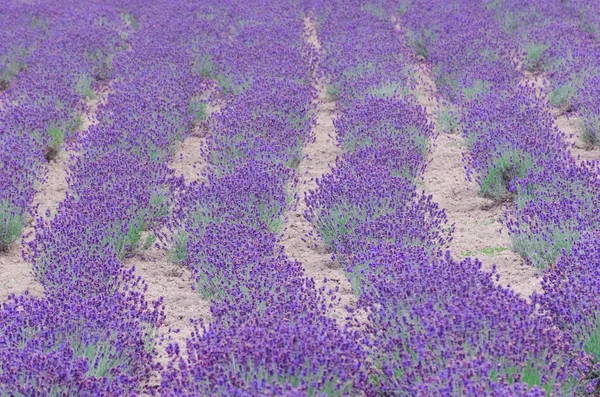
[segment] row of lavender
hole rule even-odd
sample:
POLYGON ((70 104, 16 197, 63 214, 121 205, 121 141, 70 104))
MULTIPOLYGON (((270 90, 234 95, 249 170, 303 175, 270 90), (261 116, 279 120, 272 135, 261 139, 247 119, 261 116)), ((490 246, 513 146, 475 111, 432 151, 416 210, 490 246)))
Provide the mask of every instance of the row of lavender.
MULTIPOLYGON (((560 313, 558 303, 567 295, 560 285, 548 286, 549 293, 543 302, 549 314, 539 314, 535 303, 529 304, 512 292, 493 284, 494 275, 482 272, 479 263, 468 259, 458 263, 442 253, 449 239, 444 213, 428 197, 418 193, 415 183, 421 177, 427 151, 426 144, 433 136, 433 126, 427 123, 424 110, 418 107, 409 94, 414 85, 410 77, 411 49, 401 44, 389 18, 389 8, 371 3, 346 2, 315 6, 319 34, 326 52, 323 68, 330 84, 329 93, 337 98, 339 116, 336 123, 340 144, 346 151, 332 172, 319 181, 319 189, 310 196, 308 215, 329 247, 339 256, 363 308, 369 312, 366 337, 370 344, 369 361, 373 366, 369 371, 367 395, 520 395, 569 394, 594 386, 585 380, 591 359, 572 345, 571 334, 556 329, 554 319, 560 313)), ((454 7, 436 3, 429 8, 427 4, 412 4, 425 14, 444 15, 460 15, 454 7)), ((403 39, 414 46, 426 37, 409 33, 403 39)), ((482 115, 503 121, 492 108, 482 115)))
POLYGON ((513 248, 533 264, 541 268, 548 267, 542 282, 545 293, 538 301, 567 337, 575 350, 584 351, 596 361, 599 353, 596 345, 597 333, 598 290, 595 284, 598 258, 591 243, 599 226, 598 209, 600 204, 598 170, 594 164, 577 165, 568 152, 564 137, 553 125, 553 119, 546 105, 537 101, 533 89, 520 85, 522 76, 518 66, 523 62, 526 68, 536 68, 535 59, 529 53, 521 60, 521 42, 504 31, 495 23, 493 14, 480 2, 464 1, 443 2, 423 0, 409 6, 394 6, 415 53, 431 65, 441 97, 458 116, 463 135, 470 149, 466 158, 469 172, 476 174, 482 193, 492 198, 515 201, 508 209, 505 220, 513 239, 513 248))
POLYGON ((549 103, 569 113, 574 110, 580 113, 583 119, 580 128, 581 137, 586 144, 591 146, 600 145, 600 48, 600 21, 597 16, 600 10, 597 2, 588 0, 574 1, 554 1, 521 2, 517 1, 488 2, 487 9, 494 13, 498 22, 504 31, 516 39, 525 56, 525 66, 529 72, 538 73, 543 72, 549 83, 549 103))
POLYGON ((162 322, 161 302, 146 303, 143 294, 145 284, 130 271, 123 271, 120 262, 143 246, 154 243, 158 230, 167 217, 172 193, 178 189, 178 180, 171 177, 166 165, 173 142, 184 137, 191 129, 197 115, 197 96, 201 89, 200 79, 193 71, 192 47, 187 34, 202 27, 195 19, 192 5, 185 3, 175 5, 158 2, 141 8, 142 3, 118 2, 125 25, 120 40, 125 40, 127 50, 114 56, 110 66, 111 90, 107 103, 100 106, 98 114, 99 123, 90 128, 87 138, 74 145, 80 154, 71 161, 68 180, 70 192, 52 220, 37 219, 34 239, 26 248, 26 257, 33 265, 35 275, 45 289, 45 298, 37 299, 28 296, 14 297, 4 304, 0 319, 0 392, 10 395, 131 395, 143 390, 153 368, 155 332, 162 322))
POLYGON ((365 355, 358 342, 359 335, 349 330, 338 328, 334 320, 325 315, 327 302, 325 290, 316 290, 314 282, 304 276, 301 264, 287 259, 277 241, 281 234, 285 213, 294 202, 294 175, 315 119, 313 100, 317 95, 310 81, 316 53, 306 42, 301 9, 295 3, 254 0, 249 3, 207 2, 196 10, 207 19, 205 54, 200 60, 205 75, 217 84, 214 99, 220 102, 220 111, 209 118, 209 134, 205 156, 209 163, 208 183, 190 185, 178 200, 176 212, 180 221, 173 226, 175 252, 178 258, 190 267, 196 279, 195 287, 202 296, 211 300, 211 324, 198 323, 192 337, 186 342, 185 354, 176 344, 170 347, 173 360, 162 375, 161 394, 182 396, 211 395, 255 396, 260 395, 346 395, 361 387, 365 377, 365 355))
POLYGON ((0 251, 7 250, 10 244, 21 237, 22 226, 35 211, 31 206, 35 192, 43 180, 42 169, 43 162, 55 159, 65 140, 70 140, 81 127, 85 100, 94 97, 93 87, 99 87, 100 81, 109 77, 111 57, 119 51, 122 41, 119 33, 127 31, 118 8, 113 4, 85 8, 69 3, 60 4, 46 3, 31 5, 17 5, 10 1, 3 5, 3 15, 16 17, 2 30, 6 40, 2 43, 0 72, 5 90, 1 93, 0 122, 0 144, 3 149, 0 158, 0 251), (78 36, 79 40, 71 40, 72 35, 78 36))
MULTIPOLYGON (((4 28, 0 34, 0 91, 6 90, 11 84, 17 75, 26 68, 34 52, 47 36, 46 33, 50 27, 49 22, 46 17, 50 15, 43 4, 31 4, 14 1, 8 1, 2 4, 2 14, 0 14, 0 22, 4 28)), ((52 20, 52 28, 55 27, 56 20, 52 20)))

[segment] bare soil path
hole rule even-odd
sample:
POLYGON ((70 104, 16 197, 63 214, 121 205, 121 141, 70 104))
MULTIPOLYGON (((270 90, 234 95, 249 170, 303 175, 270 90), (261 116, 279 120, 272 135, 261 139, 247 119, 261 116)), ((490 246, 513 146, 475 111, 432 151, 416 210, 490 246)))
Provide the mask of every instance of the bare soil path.
MULTIPOLYGON (((336 133, 333 122, 336 115, 336 106, 334 101, 329 100, 323 83, 319 81, 313 76, 314 85, 319 94, 317 103, 316 124, 312 129, 313 139, 308 142, 304 148, 304 156, 298 167, 297 174, 298 181, 296 189, 298 200, 296 204, 285 216, 285 228, 280 241, 286 255, 292 260, 297 260, 302 263, 307 276, 314 279, 317 289, 324 285, 324 278, 328 280, 326 285, 329 290, 339 286, 339 292, 335 295, 341 300, 334 303, 334 307, 329 310, 329 314, 341 324, 346 323, 347 312, 344 306, 355 306, 356 299, 349 282, 339 263, 332 260, 332 256, 317 237, 317 233, 313 226, 304 216, 307 207, 305 197, 310 191, 317 188, 316 180, 329 172, 337 157, 342 154, 342 150, 337 144, 336 133)), ((320 51, 321 45, 317 36, 315 26, 309 18, 305 18, 305 26, 309 37, 307 42, 320 51)))
MULTIPOLYGON (((175 343, 179 345, 181 357, 187 357, 186 340, 190 338, 194 329, 190 321, 202 318, 206 322, 211 319, 210 302, 202 298, 193 288, 195 281, 187 265, 174 263, 170 260, 168 250, 155 244, 148 249, 124 262, 126 268, 135 267, 135 273, 146 282, 147 288, 145 296, 148 301, 154 301, 163 298, 165 321, 157 333, 158 343, 156 347, 158 354, 154 361, 164 367, 169 363, 170 359, 166 351, 167 346, 171 343, 175 343)), ((182 176, 186 184, 195 182, 208 182, 204 172, 207 168, 206 155, 206 128, 200 123, 196 123, 189 135, 182 141, 175 144, 175 152, 167 166, 175 172, 175 176, 182 176)), ((148 385, 155 388, 160 385, 160 372, 153 371, 148 385)), ((212 111, 217 111, 221 107, 217 107, 212 111)))
POLYGON ((166 365, 169 360, 165 350, 169 343, 178 343, 182 356, 186 357, 185 342, 190 336, 193 330, 190 320, 202 318, 206 320, 210 320, 210 302, 202 299, 198 293, 191 288, 195 283, 190 271, 186 265, 176 264, 170 261, 166 251, 154 245, 141 254, 126 260, 124 265, 127 269, 135 266, 135 273, 143 279, 147 285, 145 295, 146 301, 153 301, 163 297, 165 320, 162 327, 158 331, 157 337, 165 339, 157 346, 158 354, 156 362, 166 365))
POLYGON ((206 182, 207 179, 203 172, 207 169, 207 165, 201 153, 206 146, 206 138, 196 134, 192 134, 182 142, 176 144, 175 149, 175 153, 168 167, 174 170, 176 176, 182 176, 186 184, 194 182, 206 182))
POLYGON ((82 116, 82 124, 73 143, 67 143, 63 149, 59 151, 57 157, 44 165, 45 180, 40 189, 34 198, 33 205, 38 207, 38 214, 48 220, 52 218, 56 213, 59 204, 64 200, 69 189, 67 180, 70 161, 80 155, 76 148, 78 142, 82 142, 85 138, 90 127, 98 123, 96 114, 100 105, 106 103, 111 88, 107 87, 96 94, 95 98, 91 99, 86 102, 86 111, 82 116))
POLYGON ((219 112, 223 105, 212 88, 201 98, 210 102, 206 108, 208 120, 197 122, 188 136, 181 142, 175 143, 175 152, 169 164, 169 168, 174 170, 176 176, 182 176, 186 184, 194 182, 207 182, 207 178, 205 172, 208 166, 207 138, 210 128, 210 115, 219 112))
MULTIPOLYGON (((511 250, 511 243, 506 227, 499 222, 505 211, 505 205, 494 206, 492 201, 479 196, 477 183, 467 181, 462 157, 467 149, 460 133, 449 134, 439 133, 428 159, 429 163, 423 178, 425 192, 432 195, 435 202, 445 209, 450 224, 455 224, 455 231, 449 248, 453 257, 460 260, 466 257, 478 258, 482 263, 484 270, 489 271, 495 265, 500 278, 499 283, 504 286, 510 285, 512 289, 526 299, 535 291, 541 292, 541 285, 534 268, 526 264, 522 257, 511 250)), ((416 94, 419 104, 425 107, 430 121, 435 124, 440 107, 436 100, 435 87, 430 71, 421 65, 418 74, 419 83, 416 94)))

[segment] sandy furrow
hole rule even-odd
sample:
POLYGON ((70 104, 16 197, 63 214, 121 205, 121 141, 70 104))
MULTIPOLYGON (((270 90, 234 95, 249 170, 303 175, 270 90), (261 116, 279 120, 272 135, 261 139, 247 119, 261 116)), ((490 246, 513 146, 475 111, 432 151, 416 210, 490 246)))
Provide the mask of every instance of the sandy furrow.
MULTIPOLYGON (((206 159, 208 158, 207 145, 208 121, 202 121, 196 123, 190 134, 186 137, 184 141, 175 143, 175 152, 168 166, 175 172, 175 176, 182 176, 186 184, 194 182, 207 182, 208 180, 205 174, 208 166, 206 159)), ((201 99, 209 101, 210 105, 207 107, 208 117, 212 114, 219 112, 223 104, 215 95, 215 90, 211 89, 204 94, 201 99)))
MULTIPOLYGON (((336 133, 333 123, 335 116, 335 102, 329 100, 325 90, 325 86, 314 77, 315 87, 320 94, 317 102, 316 121, 312 131, 313 139, 308 142, 304 148, 304 156, 298 167, 297 174, 298 183, 296 189, 298 200, 296 204, 285 216, 286 220, 285 229, 280 241, 286 255, 292 260, 297 260, 302 263, 307 277, 314 279, 317 289, 324 285, 324 279, 328 280, 326 285, 329 290, 339 287, 339 292, 335 295, 342 300, 335 302, 333 308, 329 309, 329 314, 339 322, 345 324, 348 314, 344 307, 356 305, 356 300, 348 280, 339 263, 332 260, 332 255, 319 240, 316 231, 311 223, 303 216, 307 207, 305 199, 309 191, 317 188, 316 180, 329 172, 337 157, 342 154, 341 148, 336 145, 336 133)), ((306 17, 305 26, 309 35, 308 42, 318 50, 322 49, 314 25, 310 19, 306 17)))
MULTIPOLYGON (((505 205, 493 206, 493 201, 479 196, 477 183, 467 180, 462 158, 467 148, 461 135, 440 133, 433 146, 423 178, 425 192, 432 195, 434 201, 445 209, 450 224, 455 224, 455 231, 449 248, 453 257, 460 260, 466 257, 478 258, 482 263, 484 270, 490 270, 495 265, 500 278, 499 284, 510 287, 523 297, 528 297, 535 291, 541 291, 541 286, 534 269, 526 264, 522 257, 510 249, 511 243, 506 227, 499 222, 505 211, 505 205)), ((430 73, 424 66, 420 66, 418 73, 419 83, 416 94, 418 101, 427 111, 429 120, 435 124, 439 110, 439 105, 435 99, 435 86, 430 73)))
MULTIPOLYGON (((23 242, 33 241, 34 235, 34 218, 25 228, 21 244, 14 244, 6 254, 0 256, 0 302, 4 301, 10 293, 19 294, 28 291, 34 296, 43 296, 43 288, 35 278, 33 274, 31 265, 22 258, 23 242)), ((43 165, 44 180, 34 198, 33 207, 37 207, 37 214, 47 219, 54 215, 59 204, 65 199, 68 190, 67 175, 70 158, 79 154, 68 145, 60 151, 55 159, 43 165)), ((82 116, 82 124, 77 137, 78 141, 85 136, 89 127, 97 123, 95 116, 99 104, 106 100, 109 90, 103 90, 93 99, 86 101, 86 111, 82 116)))
POLYGON ((201 154, 207 144, 206 138, 198 134, 193 133, 182 142, 176 143, 174 156, 168 167, 175 171, 175 176, 182 176, 186 184, 194 182, 208 182, 204 172, 207 167, 206 162, 201 154))
POLYGON ((198 293, 191 288, 195 283, 190 271, 186 265, 176 264, 170 261, 166 251, 154 245, 142 253, 126 260, 124 265, 127 269, 135 266, 135 273, 143 279, 147 285, 145 295, 146 301, 153 301, 163 297, 165 320, 163 326, 158 331, 158 339, 165 339, 157 346, 158 356, 155 361, 164 365, 168 362, 168 356, 165 350, 168 344, 172 342, 177 342, 185 358, 185 340, 190 337, 193 330, 190 320, 202 318, 206 320, 210 318, 210 302, 202 299, 198 293))
POLYGON ((96 115, 99 105, 106 102, 111 88, 105 88, 96 94, 95 98, 91 99, 86 102, 86 111, 82 116, 82 124, 74 141, 66 144, 64 148, 60 150, 56 158, 44 165, 45 180, 40 189, 34 198, 33 206, 37 206, 38 215, 48 220, 52 218, 56 213, 59 204, 64 200, 69 189, 67 180, 69 164, 72 160, 79 156, 77 149, 78 143, 85 140, 89 128, 98 123, 96 115))
POLYGON ((5 301, 10 294, 14 294, 19 295, 27 291, 33 295, 39 297, 43 296, 44 289, 35 278, 33 274, 31 265, 22 259, 22 245, 13 243, 8 252, 0 254, 0 304, 5 301))
MULTIPOLYGON (((163 326, 158 332, 158 337, 161 341, 157 346, 158 355, 155 361, 164 366, 170 361, 165 349, 169 343, 177 343, 180 348, 182 357, 186 356, 186 339, 190 338, 193 328, 190 319, 210 320, 210 302, 201 298, 199 294, 191 288, 196 284, 192 274, 187 265, 173 263, 169 258, 168 251, 154 244, 147 250, 125 261, 124 266, 128 268, 135 267, 135 273, 146 281, 147 287, 145 294, 147 302, 163 298, 165 319, 163 326)), ((175 153, 167 166, 174 171, 177 177, 181 176, 186 184, 197 182, 208 182, 204 172, 207 168, 206 155, 206 122, 198 122, 188 136, 181 142, 175 143, 175 153)), ((150 384, 156 386, 161 382, 159 373, 154 373, 150 384)), ((221 106, 217 105, 210 110, 215 113, 221 106)))

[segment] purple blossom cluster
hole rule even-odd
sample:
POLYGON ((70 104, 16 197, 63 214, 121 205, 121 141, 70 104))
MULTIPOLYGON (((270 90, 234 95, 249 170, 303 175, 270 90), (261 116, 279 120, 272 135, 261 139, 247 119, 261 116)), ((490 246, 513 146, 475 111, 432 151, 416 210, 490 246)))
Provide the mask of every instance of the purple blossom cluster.
POLYGON ((435 1, 421 1, 418 7, 409 7, 399 18, 405 35, 425 38, 412 45, 414 54, 418 54, 420 46, 426 46, 428 56, 425 60, 431 65, 437 90, 442 100, 460 109, 460 128, 470 149, 466 159, 469 174, 474 174, 483 195, 500 201, 511 197, 511 182, 536 167, 536 162, 557 157, 556 162, 561 163, 566 146, 561 135, 553 126, 551 117, 543 103, 538 102, 531 88, 520 84, 521 76, 518 66, 520 60, 518 43, 498 26, 492 14, 480 2, 454 1, 441 4, 435 1))
MULTIPOLYGON (((599 335, 600 331, 598 314, 600 305, 598 301, 598 248, 596 242, 598 236, 591 233, 580 237, 577 243, 573 246, 571 255, 562 256, 556 265, 547 271, 542 282, 545 291, 543 295, 537 297, 538 302, 543 310, 551 313, 555 324, 569 336, 572 344, 592 357, 594 365, 588 374, 588 378, 597 381, 599 374, 598 368, 600 353, 599 335)), ((597 385, 595 390, 597 394, 597 385)))
POLYGON ((162 315, 157 309, 159 302, 149 307, 143 296, 145 288, 142 281, 136 279, 132 272, 124 272, 110 285, 106 285, 103 292, 96 290, 91 296, 67 295, 55 296, 49 295, 41 300, 27 295, 10 297, 3 305, 0 315, 0 391, 7 395, 29 395, 33 396, 56 395, 64 396, 71 395, 85 396, 130 394, 138 388, 139 378, 147 378, 152 367, 153 341, 156 325, 162 321, 162 315))
POLYGON ((567 138, 557 130, 548 105, 536 98, 534 88, 521 83, 523 69, 535 72, 545 70, 546 76, 556 82, 554 89, 565 82, 564 75, 574 80, 580 72, 587 91, 596 88, 586 71, 594 69, 584 50, 595 51, 588 39, 571 40, 577 29, 572 10, 561 2, 491 2, 487 3, 456 1, 437 8, 436 3, 423 1, 423 7, 410 7, 401 18, 406 24, 408 32, 427 32, 428 60, 435 74, 437 87, 443 98, 454 103, 460 110, 460 126, 469 149, 466 159, 468 175, 475 174, 482 195, 498 200, 514 200, 515 204, 508 213, 506 221, 513 237, 514 249, 539 268, 553 264, 564 248, 568 251, 580 233, 598 229, 597 216, 590 216, 582 223, 578 219, 596 213, 598 208, 596 169, 591 165, 578 166, 568 152, 567 138), (541 43, 542 39, 558 43, 542 50, 536 69, 526 63, 532 62, 531 51, 521 54, 527 43, 541 43), (559 203, 552 206, 552 212, 548 213, 548 203, 559 203))

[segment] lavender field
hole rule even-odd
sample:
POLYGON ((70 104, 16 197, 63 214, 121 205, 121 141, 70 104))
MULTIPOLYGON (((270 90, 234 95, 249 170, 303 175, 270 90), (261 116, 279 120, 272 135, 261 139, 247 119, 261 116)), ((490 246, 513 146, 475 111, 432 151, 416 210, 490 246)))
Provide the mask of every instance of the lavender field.
POLYGON ((119 396, 598 396, 600 387, 600 1, 589 0, 3 0, 0 7, 0 397, 119 396))

